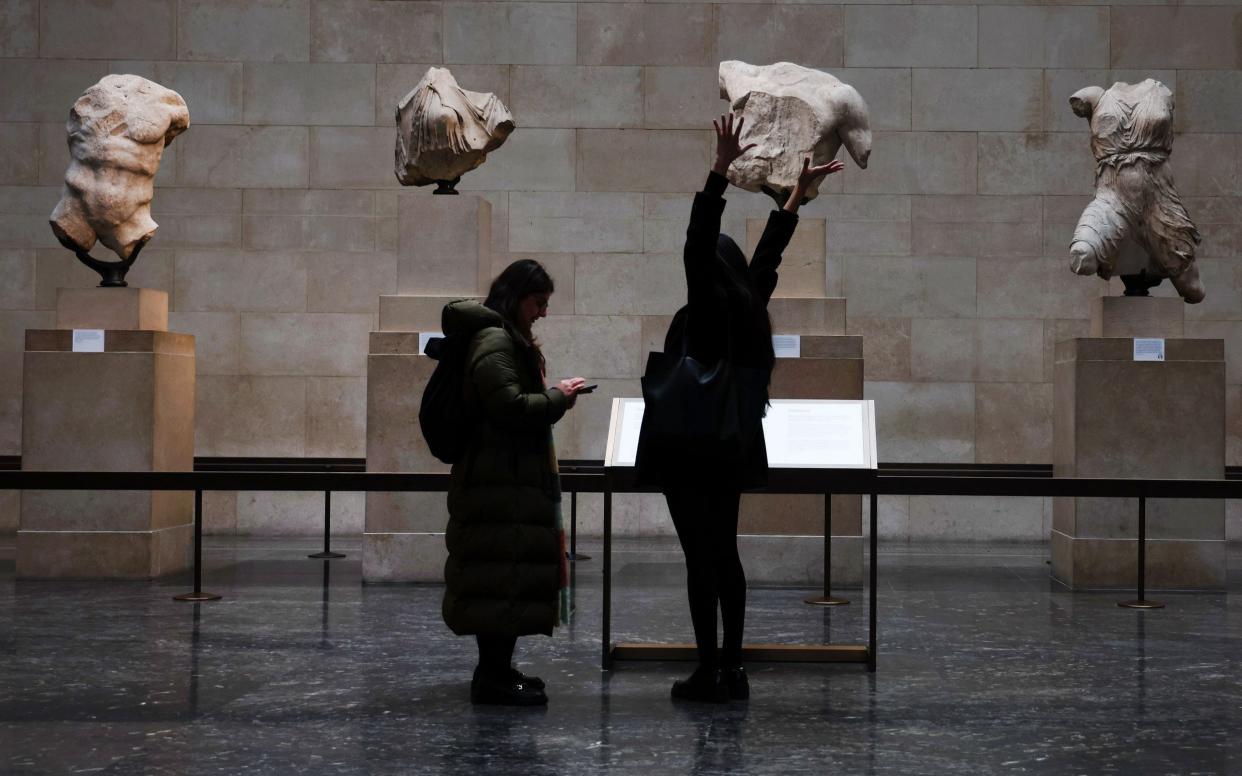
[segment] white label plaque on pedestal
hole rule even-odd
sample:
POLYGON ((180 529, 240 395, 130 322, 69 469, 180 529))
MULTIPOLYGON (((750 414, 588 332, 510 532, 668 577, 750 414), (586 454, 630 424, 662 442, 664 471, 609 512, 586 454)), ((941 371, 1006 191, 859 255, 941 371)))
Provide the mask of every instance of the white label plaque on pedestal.
POLYGON ((1162 338, 1133 338, 1133 361, 1165 361, 1165 340, 1162 338))
POLYGON ((772 339, 775 357, 780 358, 800 358, 800 335, 773 335, 772 339))
POLYGON ((72 352, 105 352, 105 331, 101 329, 74 329, 72 336, 72 352))
POLYGON ((419 332, 419 342, 418 355, 426 355, 426 346, 431 339, 441 338, 445 335, 439 332, 419 332))
MULTIPOLYGON (((807 400, 773 399, 763 423, 769 466, 776 468, 857 468, 872 469, 877 467, 874 404, 873 400, 807 400)), ((642 398, 618 398, 613 400, 605 467, 632 467, 635 463, 639 437, 645 406, 642 398)))

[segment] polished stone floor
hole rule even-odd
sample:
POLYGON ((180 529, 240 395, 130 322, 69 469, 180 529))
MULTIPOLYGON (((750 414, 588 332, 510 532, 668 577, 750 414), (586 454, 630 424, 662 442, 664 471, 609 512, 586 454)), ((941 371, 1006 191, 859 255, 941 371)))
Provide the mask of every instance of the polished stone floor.
MULTIPOLYGON (((16 582, 11 543, 0 542, 0 774, 579 774, 610 772, 658 774, 1242 774, 1242 580, 1235 572, 1228 594, 1161 594, 1169 608, 1145 613, 1117 608, 1118 593, 1069 594, 1049 581, 1044 547, 885 547, 880 559, 880 671, 871 676, 861 666, 753 665, 751 702, 718 707, 674 704, 668 697, 669 683, 686 668, 675 664, 630 664, 606 674, 599 670, 600 557, 577 565, 578 622, 552 639, 530 638, 519 646, 522 667, 547 679, 551 703, 546 710, 473 708, 466 700, 472 645, 449 634, 439 618, 440 589, 430 586, 361 586, 357 541, 340 543, 348 558, 330 562, 304 559, 313 544, 302 540, 210 541, 205 587, 226 597, 211 604, 174 603, 170 596, 187 588, 184 579, 154 583, 16 582)), ((689 633, 676 548, 631 541, 617 548, 614 633, 618 640, 688 640, 689 633)), ((803 605, 804 590, 751 590, 747 639, 774 642, 864 640, 866 610, 861 590, 841 591, 855 603, 829 612, 803 605)))

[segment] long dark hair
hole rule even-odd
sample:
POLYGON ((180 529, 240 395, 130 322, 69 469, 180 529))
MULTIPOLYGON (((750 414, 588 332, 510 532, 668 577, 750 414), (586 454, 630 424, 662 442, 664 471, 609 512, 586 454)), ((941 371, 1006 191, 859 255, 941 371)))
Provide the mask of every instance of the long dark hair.
POLYGON ((730 334, 733 339, 736 355, 756 366, 771 370, 775 363, 770 316, 753 284, 744 253, 729 235, 722 233, 718 236, 716 271, 712 273, 713 281, 718 293, 723 294, 727 300, 730 334))
POLYGON ((542 367, 543 356, 531 331, 520 323, 520 306, 523 299, 533 294, 552 294, 555 289, 554 281, 543 266, 537 260, 523 259, 511 263, 492 282, 484 306, 498 313, 504 321, 506 328, 518 338, 521 343, 535 350, 542 367))

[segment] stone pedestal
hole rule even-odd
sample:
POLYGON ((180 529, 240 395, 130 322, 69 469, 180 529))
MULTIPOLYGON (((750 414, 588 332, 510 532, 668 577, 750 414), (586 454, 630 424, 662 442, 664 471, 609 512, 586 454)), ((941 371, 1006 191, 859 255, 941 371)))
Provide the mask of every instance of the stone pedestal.
MULTIPOLYGON (((419 332, 439 332, 443 306, 456 298, 482 296, 491 276, 491 209, 489 201, 475 195, 441 196, 401 195, 397 295, 379 297, 379 331, 371 334, 367 371, 367 437, 366 454, 368 471, 397 472, 445 472, 450 469, 432 456, 422 436, 417 417, 423 391, 436 362, 419 354, 419 332)), ((363 541, 363 578, 365 582, 441 582, 447 553, 443 539, 448 517, 445 493, 367 493, 363 541)))
MULTIPOLYGON (((366 458, 368 471, 391 472, 446 472, 451 468, 433 457, 421 435, 418 414, 423 390, 437 362, 418 353, 418 332, 373 332, 368 357, 366 458)), ((367 492, 363 549, 363 577, 365 582, 442 582, 447 552, 443 538, 448 518, 446 493, 393 493, 367 492)))
MULTIPOLYGON (((801 353, 799 359, 778 358, 772 379, 771 396, 775 399, 863 399, 863 336, 844 336, 846 307, 844 298, 786 298, 772 300, 770 307, 774 331, 779 334, 801 334, 801 353)), ((824 496, 807 495, 744 494, 739 522, 739 547, 749 581, 758 584, 820 586, 823 582, 824 496)), ((857 494, 832 496, 833 584, 845 587, 861 586, 863 573, 862 500, 857 494)))
MULTIPOLYGON (((195 349, 194 336, 158 330, 115 330, 106 325, 124 321, 152 327, 167 319, 167 294, 146 289, 96 289, 59 293, 58 330, 27 330, 24 357, 22 466, 26 469, 72 471, 191 471, 194 465, 195 349), (105 329, 104 352, 72 352, 72 328, 105 329)), ((193 517, 192 492, 149 492, 23 491, 21 499, 17 551, 17 575, 22 578, 77 577, 148 578, 188 569, 193 517)))
POLYGON ((399 201, 398 294, 403 295, 472 295, 485 288, 491 276, 491 207, 488 201, 476 195, 436 196, 401 195, 399 201))
POLYGON ((1091 337, 1181 338, 1184 334, 1184 316, 1186 304, 1181 298, 1108 296, 1096 299, 1092 307, 1091 337))
POLYGON ((94 287, 90 288, 57 288, 56 329, 86 329, 168 331, 168 297, 166 292, 152 289, 127 287, 113 288, 94 287))
MULTIPOLYGON (((1131 338, 1082 338, 1057 343, 1055 354, 1054 463, 1057 476, 1152 478, 1223 478, 1225 469, 1225 365, 1223 340, 1167 339, 1165 362, 1134 361, 1131 338)), ((1056 498, 1051 541, 1053 576, 1073 589, 1134 587, 1136 574, 1137 499, 1056 498)), ((1226 563, 1223 501, 1147 500, 1147 584, 1149 588, 1225 589, 1226 563)))
POLYGON ((439 332, 441 328, 441 317, 444 306, 450 302, 469 295, 461 294, 442 296, 384 295, 379 297, 379 332, 439 332))
POLYGON ((769 312, 772 322, 773 332, 777 334, 793 334, 819 337, 845 334, 847 308, 845 298, 807 298, 797 297, 781 298, 771 299, 769 306, 769 312))

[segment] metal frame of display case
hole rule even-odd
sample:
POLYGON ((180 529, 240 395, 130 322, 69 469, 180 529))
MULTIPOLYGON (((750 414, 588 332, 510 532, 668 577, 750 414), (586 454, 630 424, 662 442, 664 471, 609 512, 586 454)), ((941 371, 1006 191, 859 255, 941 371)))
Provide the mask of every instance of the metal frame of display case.
MULTIPOLYGON (((877 641, 877 593, 878 499, 875 492, 876 472, 872 469, 769 469, 768 486, 753 492, 766 493, 822 495, 829 500, 832 494, 865 494, 870 496, 869 525, 868 635, 866 644, 759 644, 743 645, 742 656, 749 661, 827 663, 865 663, 870 671, 876 671, 877 641)), ((611 643, 612 587, 612 498, 615 493, 658 493, 656 487, 635 485, 636 473, 632 468, 606 468, 604 472, 603 507, 603 576, 601 645, 602 651, 602 667, 608 671, 617 660, 694 660, 695 646, 687 644, 611 643)), ((825 525, 825 533, 830 533, 830 525, 825 525)))

